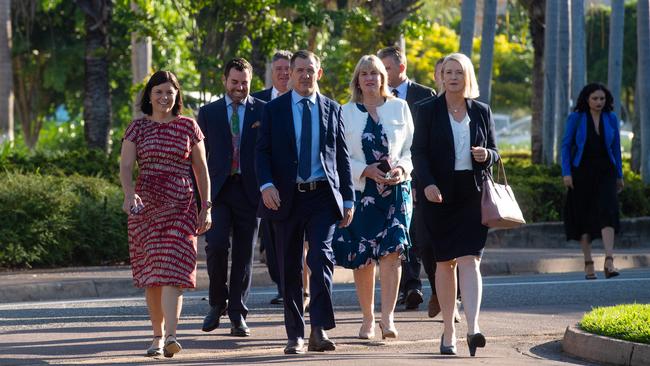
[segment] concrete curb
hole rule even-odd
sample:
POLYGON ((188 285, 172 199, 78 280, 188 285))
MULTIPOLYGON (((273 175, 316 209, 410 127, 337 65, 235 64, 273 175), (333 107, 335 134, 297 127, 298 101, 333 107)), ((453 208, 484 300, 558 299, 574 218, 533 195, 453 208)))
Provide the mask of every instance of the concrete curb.
POLYGON ((562 348, 564 352, 590 361, 617 365, 634 366, 645 366, 650 365, 650 345, 631 342, 593 334, 585 332, 576 325, 567 327, 562 342, 562 348))

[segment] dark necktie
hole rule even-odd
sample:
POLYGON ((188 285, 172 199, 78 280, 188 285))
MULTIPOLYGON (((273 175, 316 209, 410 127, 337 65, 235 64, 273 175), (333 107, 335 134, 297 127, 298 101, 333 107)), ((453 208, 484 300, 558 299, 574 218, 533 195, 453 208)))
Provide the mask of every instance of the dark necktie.
POLYGON ((399 98, 399 91, 397 89, 393 89, 392 92, 393 96, 397 98, 399 98))
POLYGON ((311 131, 312 123, 311 113, 309 101, 306 97, 300 101, 303 105, 301 137, 300 142, 299 165, 299 169, 298 171, 300 178, 306 181, 311 175, 311 155, 312 133, 311 131))

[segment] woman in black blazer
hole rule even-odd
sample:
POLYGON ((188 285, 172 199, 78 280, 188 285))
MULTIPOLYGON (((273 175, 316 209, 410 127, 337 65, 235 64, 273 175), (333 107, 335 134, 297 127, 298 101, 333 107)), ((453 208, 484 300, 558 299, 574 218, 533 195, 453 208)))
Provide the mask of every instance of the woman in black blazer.
POLYGON ((487 227, 481 224, 481 190, 484 173, 499 159, 495 139, 494 124, 489 106, 474 100, 478 95, 478 88, 471 60, 463 54, 455 53, 446 57, 442 65, 443 93, 440 97, 422 104, 418 110, 412 147, 412 156, 415 172, 419 180, 419 197, 427 197, 422 203, 423 215, 422 225, 427 227, 423 231, 433 246, 437 264, 435 284, 445 326, 439 350, 443 354, 456 354, 456 341, 454 319, 456 287, 456 269, 458 266, 462 301, 468 325, 467 340, 471 356, 475 355, 476 347, 485 347, 485 338, 480 332, 478 321, 482 290, 482 282, 479 266, 487 235, 487 227))

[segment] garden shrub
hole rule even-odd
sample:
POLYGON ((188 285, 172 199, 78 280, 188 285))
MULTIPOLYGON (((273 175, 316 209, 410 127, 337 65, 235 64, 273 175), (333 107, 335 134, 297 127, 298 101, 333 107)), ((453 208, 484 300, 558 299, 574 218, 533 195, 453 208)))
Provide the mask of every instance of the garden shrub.
POLYGON ((126 233, 126 215, 121 211, 122 195, 118 186, 100 178, 75 175, 64 177, 6 172, 0 174, 0 218, 0 267, 11 268, 93 265, 122 262, 128 259, 128 249, 126 233))

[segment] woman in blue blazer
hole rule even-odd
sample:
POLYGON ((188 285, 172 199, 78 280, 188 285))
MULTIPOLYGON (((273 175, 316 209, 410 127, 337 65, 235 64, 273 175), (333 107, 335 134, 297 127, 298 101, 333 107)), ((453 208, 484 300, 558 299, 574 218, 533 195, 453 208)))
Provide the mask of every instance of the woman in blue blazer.
POLYGON ((593 83, 585 86, 579 95, 574 112, 569 115, 561 147, 562 173, 564 184, 568 189, 564 215, 564 221, 567 240, 579 240, 584 254, 586 279, 597 279, 591 254, 591 241, 595 238, 602 238, 606 256, 604 264, 604 276, 608 278, 619 275, 613 264, 614 235, 619 229, 619 208, 617 194, 623 187, 619 124, 617 117, 612 111, 613 97, 609 90, 601 84, 593 83))

